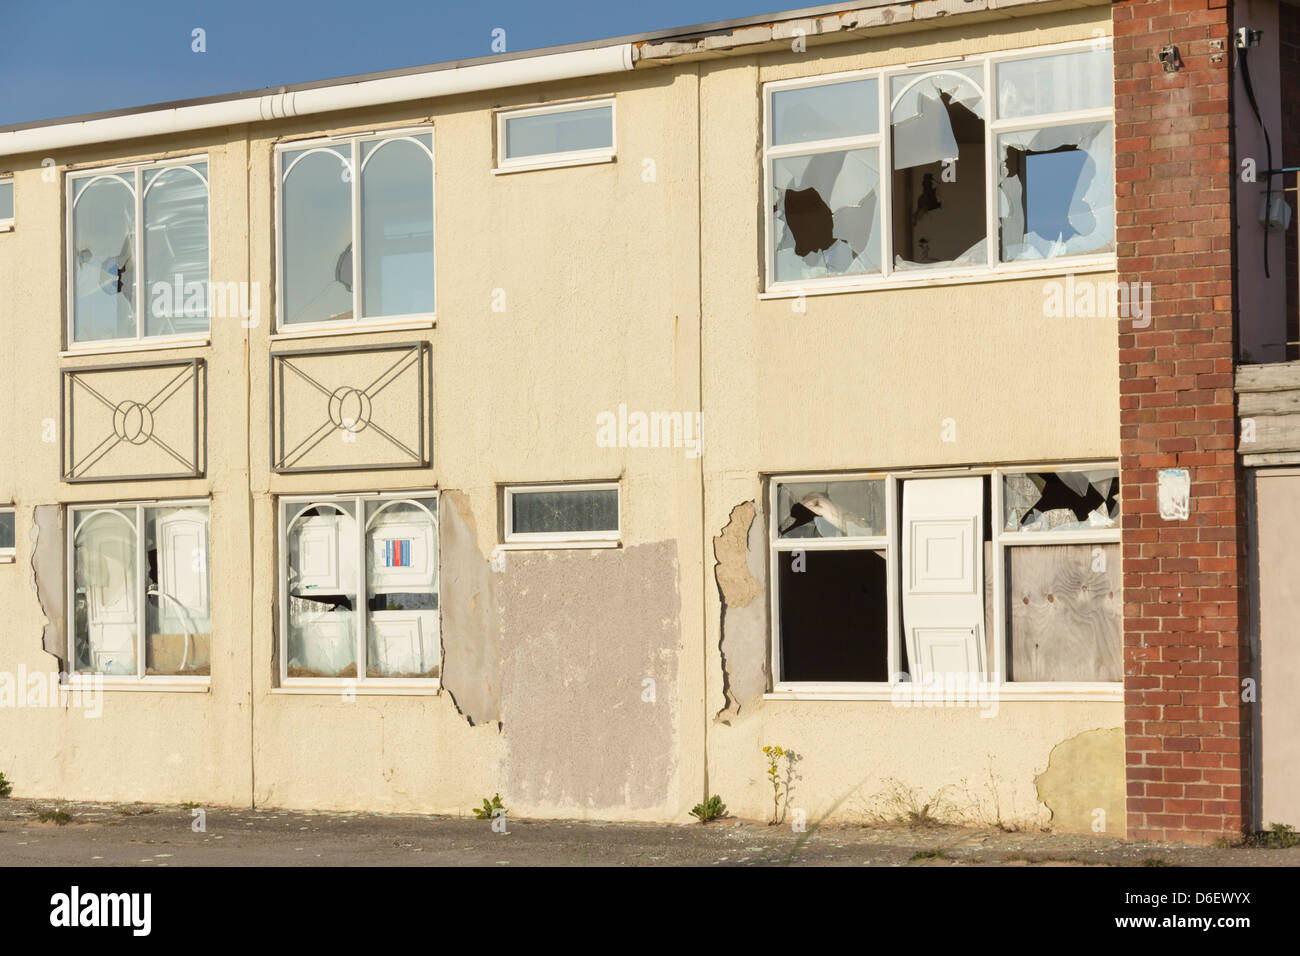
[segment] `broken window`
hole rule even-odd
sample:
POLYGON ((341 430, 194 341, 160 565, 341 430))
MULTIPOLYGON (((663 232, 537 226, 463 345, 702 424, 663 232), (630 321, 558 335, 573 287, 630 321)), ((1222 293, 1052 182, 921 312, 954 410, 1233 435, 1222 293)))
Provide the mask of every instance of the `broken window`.
POLYGON ((1055 54, 1007 52, 912 70, 886 70, 826 80, 803 79, 767 85, 765 142, 768 285, 795 292, 803 287, 944 269, 965 275, 998 270, 1001 263, 1114 254, 1114 163, 1111 48, 1108 41, 1063 45, 1055 54), (889 118, 888 136, 881 136, 881 116, 889 118))
POLYGON ((871 79, 839 83, 774 89, 770 95, 771 120, 767 152, 771 247, 771 276, 778 282, 872 273, 880 271, 880 160, 877 80, 871 79))
POLYGON ((76 671, 124 677, 207 677, 210 672, 211 626, 208 531, 210 510, 205 502, 185 502, 152 507, 125 505, 72 508, 72 611, 74 620, 72 657, 76 671))
POLYGON ((1004 478, 1003 532, 1070 531, 1093 528, 1108 529, 1118 527, 1120 508, 1118 471, 1114 468, 1085 471, 1033 472, 1009 474, 1004 478))
POLYGON ((839 481, 779 483, 777 493, 778 536, 782 538, 807 538, 877 537, 885 534, 885 482, 881 480, 839 480, 839 481))
POLYGON ((207 162, 171 161, 123 170, 101 170, 68 176, 71 223, 69 263, 71 343, 78 344, 206 333, 209 327, 208 290, 209 275, 208 172, 207 162))
POLYGON ((1112 70, 1110 50, 1094 48, 1061 54, 1011 59, 997 64, 998 143, 998 204, 1000 259, 1004 262, 1108 253, 1114 250, 1114 153, 1112 111, 1112 70))
POLYGON ((369 496, 282 500, 282 541, 281 680, 291 682, 307 679, 386 679, 428 680, 439 676, 441 654, 437 544, 436 497, 369 496))
POLYGON ((569 165, 606 160, 614 155, 614 100, 590 101, 509 111, 498 114, 498 169, 502 171, 543 166, 569 165))
POLYGON ((956 66, 891 78, 891 114, 893 169, 892 231, 895 268, 901 270, 948 265, 984 264, 986 259, 985 166, 985 114, 982 67, 956 66))
POLYGON ((777 684, 875 683, 888 681, 890 664, 889 555, 886 480, 847 478, 827 480, 773 481, 772 578, 776 585, 775 675, 777 684))
POLYGON ((1122 678, 1122 580, 1120 572, 1120 498, 1117 468, 1007 473, 1003 479, 1003 520, 998 537, 1006 578, 1006 663, 1008 679, 1015 681, 1119 682, 1122 678))
POLYGON ((620 508, 618 484, 591 484, 587 485, 526 486, 507 487, 504 491, 506 524, 505 542, 537 542, 553 544, 590 541, 617 542, 620 532, 620 508))
POLYGON ((433 161, 431 132, 362 137, 299 148, 283 148, 279 151, 281 220, 280 281, 282 326, 293 326, 360 321, 367 319, 431 315, 434 309, 433 208, 433 161), (359 221, 354 222, 353 209, 359 210, 359 221))
POLYGON ((15 512, 13 508, 0 508, 0 563, 12 562, 15 555, 15 512))

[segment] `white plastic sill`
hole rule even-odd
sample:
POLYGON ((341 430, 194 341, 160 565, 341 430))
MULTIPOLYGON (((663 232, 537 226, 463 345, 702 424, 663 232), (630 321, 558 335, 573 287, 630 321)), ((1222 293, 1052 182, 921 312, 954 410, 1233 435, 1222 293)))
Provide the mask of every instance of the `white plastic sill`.
POLYGON ((877 280, 809 285, 799 288, 789 287, 759 292, 758 300, 776 300, 815 296, 952 285, 967 285, 1021 279, 1041 279, 1062 276, 1116 272, 1115 260, 1105 263, 1078 264, 1071 269, 1059 264, 1038 269, 1021 269, 1013 271, 991 271, 936 275, 927 275, 918 270, 906 279, 892 277, 888 280, 877 280))
POLYGON ((502 175, 547 169, 562 168, 606 163, 613 162, 616 158, 615 152, 584 157, 558 160, 521 163, 517 165, 508 165, 495 167, 490 171, 494 175, 502 175))
POLYGON ((317 326, 298 330, 274 332, 269 337, 271 342, 345 335, 431 329, 436 326, 436 319, 430 318, 411 322, 360 324, 349 323, 346 327, 336 328, 317 326))
POLYGON ((75 347, 57 353, 60 358, 99 355, 187 349, 208 347, 211 343, 210 337, 191 338, 136 342, 97 346, 90 344, 75 347))
POLYGON ((763 700, 816 701, 871 701, 895 703, 899 706, 922 709, 938 709, 963 704, 980 705, 1009 702, 1123 702, 1124 694, 1122 685, 1116 685, 1113 689, 1089 688, 1052 687, 1041 684, 1003 685, 992 687, 985 693, 963 693, 944 696, 937 690, 931 692, 934 696, 914 696, 885 687, 879 690, 816 691, 810 690, 777 690, 764 693, 763 700))
POLYGON ((372 681, 351 686, 341 682, 331 684, 317 683, 289 684, 271 688, 271 695, 296 696, 331 696, 341 698, 345 696, 438 696, 441 691, 440 680, 420 685, 394 683, 390 685, 377 684, 372 678, 372 681))
POLYGON ((591 549, 604 549, 617 548, 621 546, 621 541, 613 540, 600 540, 586 541, 564 540, 542 541, 515 541, 498 544, 494 550, 501 551, 527 551, 550 550, 591 549))
POLYGON ((86 675, 74 675, 67 684, 61 685, 61 690, 71 690, 84 692, 109 691, 184 693, 209 693, 211 688, 210 680, 179 681, 162 678, 111 679, 106 676, 101 683, 86 675))

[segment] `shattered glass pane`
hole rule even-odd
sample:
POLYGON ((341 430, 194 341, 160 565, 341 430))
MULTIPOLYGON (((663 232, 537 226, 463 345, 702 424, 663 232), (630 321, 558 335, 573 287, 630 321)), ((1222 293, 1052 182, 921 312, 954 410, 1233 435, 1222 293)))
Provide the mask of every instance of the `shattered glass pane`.
POLYGON ((961 67, 954 69, 894 77, 890 83, 894 105, 891 117, 894 177, 893 232, 896 270, 907 270, 945 265, 984 264, 987 254, 985 210, 984 107, 980 68, 961 67))
POLYGON ((119 175, 96 175, 74 181, 72 236, 74 307, 73 334, 76 342, 136 337, 135 282, 135 191, 133 179, 119 175))
POLYGON ((880 269, 879 157, 877 148, 871 147, 772 160, 774 269, 775 281, 789 281, 832 275, 849 275, 876 272, 880 269))
POLYGON ((145 318, 145 335, 161 335, 208 331, 209 225, 207 163, 147 170, 144 174, 143 225, 144 290, 149 306, 145 318))
POLYGON ((1120 512, 1119 474, 1115 468, 1085 471, 1040 472, 1004 475, 1003 532, 1026 532, 1061 531, 1115 528, 1119 526, 1120 512))
POLYGON ((613 142, 613 106, 605 105, 597 107, 559 111, 507 118, 505 122, 506 141, 505 156, 511 159, 552 154, 612 148, 613 142))
POLYGON ((782 538, 828 538, 884 536, 886 532, 885 480, 881 479, 784 483, 778 484, 777 499, 778 536, 782 538))
POLYGON ((1107 47, 1048 56, 1009 60, 996 65, 997 107, 999 119, 1109 107, 1113 101, 1113 58, 1111 49, 1107 47))
POLYGON ((362 143, 361 210, 361 246, 363 254, 362 312, 364 317, 422 314, 434 312, 433 176, 430 133, 412 137, 362 143))
POLYGON ((878 130, 879 112, 877 80, 873 78, 775 91, 771 95, 771 145, 775 146, 876 134, 878 130))
POLYGON ((282 153, 283 185, 283 317, 286 324, 351 319, 353 310, 351 248, 351 172, 348 147, 316 147, 282 153))
POLYGON ((1001 261, 1042 259, 1113 251, 1115 234, 1114 203, 1113 127, 1109 121, 1048 127, 1001 134, 997 140, 1000 160, 998 191, 1001 261))

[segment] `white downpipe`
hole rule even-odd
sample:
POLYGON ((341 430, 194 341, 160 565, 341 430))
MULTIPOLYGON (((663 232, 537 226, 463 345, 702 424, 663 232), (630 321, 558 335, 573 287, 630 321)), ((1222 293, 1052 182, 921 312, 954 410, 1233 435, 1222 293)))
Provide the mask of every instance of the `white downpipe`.
POLYGON ((438 98, 460 94, 632 70, 634 63, 633 46, 623 45, 537 56, 379 79, 361 80, 353 83, 97 119, 0 133, 0 155, 46 152, 93 143, 124 140, 416 100, 438 98))

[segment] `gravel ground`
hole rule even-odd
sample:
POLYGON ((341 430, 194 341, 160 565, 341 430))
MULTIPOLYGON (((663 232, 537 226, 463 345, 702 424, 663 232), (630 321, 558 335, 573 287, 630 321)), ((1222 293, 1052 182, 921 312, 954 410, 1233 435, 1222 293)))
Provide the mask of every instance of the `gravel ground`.
POLYGON ((614 824, 584 821, 510 819, 503 835, 475 818, 204 807, 205 832, 195 832, 195 809, 171 805, 109 804, 12 799, 0 801, 0 866, 230 866, 305 865, 453 866, 612 865, 671 866, 810 865, 922 866, 1300 866, 1300 848, 1268 849, 1126 842, 1105 837, 942 827, 915 829, 900 827, 823 826, 806 835, 752 821, 723 820, 706 825, 614 824))

